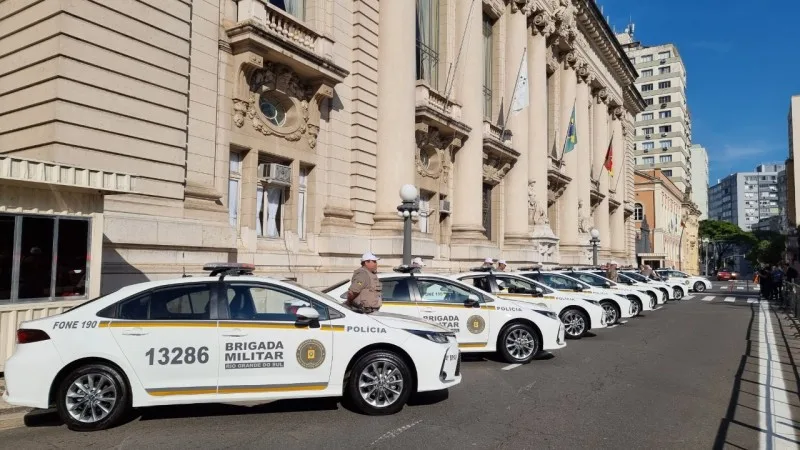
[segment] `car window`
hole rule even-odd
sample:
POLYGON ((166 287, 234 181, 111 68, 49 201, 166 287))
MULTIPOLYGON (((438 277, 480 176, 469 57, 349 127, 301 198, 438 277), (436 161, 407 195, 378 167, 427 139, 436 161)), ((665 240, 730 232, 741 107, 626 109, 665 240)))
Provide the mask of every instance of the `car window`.
POLYGON ((297 321, 296 311, 302 307, 313 307, 319 314, 319 320, 329 320, 328 308, 321 303, 292 290, 281 287, 262 284, 234 283, 228 283, 226 290, 226 297, 229 307, 230 319, 235 320, 292 321, 297 321))
MULTIPOLYGON (((503 276, 496 276, 496 280, 501 292, 510 293, 531 293, 536 292, 537 285, 533 283, 513 277, 503 276)), ((540 289, 544 291, 544 287, 540 289)))
POLYGON ((408 278, 402 278, 398 279, 381 280, 382 288, 381 296, 383 302, 408 302, 412 301, 408 278))
POLYGON ((417 284, 421 297, 421 301, 428 302, 463 303, 469 299, 470 292, 460 286, 439 280, 428 280, 417 278, 417 284))
POLYGON ((130 320, 210 320, 210 302, 211 290, 208 284, 196 284, 196 285, 174 286, 157 289, 138 296, 132 299, 121 302, 118 311, 118 318, 130 320))
POLYGON ((576 282, 565 277, 559 275, 551 274, 543 274, 542 276, 544 283, 551 287, 555 289, 566 289, 570 290, 574 289, 578 286, 576 282))
POLYGON ((346 279, 326 288, 321 291, 323 293, 327 294, 336 289, 351 281, 350 279, 346 279))
POLYGON ((570 275, 579 280, 592 286, 601 287, 605 287, 605 281, 599 278, 587 273, 574 273, 570 275))
POLYGON ((476 277, 471 277, 460 279, 460 281, 473 286, 477 289, 489 293, 493 292, 492 291, 488 276, 474 276, 476 277))

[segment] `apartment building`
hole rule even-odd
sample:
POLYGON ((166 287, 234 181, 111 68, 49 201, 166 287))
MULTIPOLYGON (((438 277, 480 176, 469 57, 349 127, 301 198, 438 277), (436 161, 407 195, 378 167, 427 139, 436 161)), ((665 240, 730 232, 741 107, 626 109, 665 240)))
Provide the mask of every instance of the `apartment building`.
POLYGON ((645 101, 646 108, 636 116, 634 146, 635 166, 637 170, 647 170, 658 169, 666 176, 684 193, 692 184, 691 131, 691 120, 686 97, 687 76, 685 66, 676 46, 670 43, 653 46, 644 45, 634 38, 634 25, 629 25, 623 33, 617 35, 619 40, 638 73, 636 85, 645 101))
POLYGON ((786 166, 787 192, 786 199, 787 225, 794 228, 800 225, 800 209, 797 203, 800 198, 800 165, 795 163, 795 155, 800 155, 800 95, 793 95, 790 100, 789 110, 787 119, 788 125, 788 157, 786 161, 786 166))
POLYGON ((709 188, 709 218, 715 220, 722 220, 737 224, 741 228, 746 231, 751 231, 753 226, 760 221, 780 214, 778 174, 786 168, 783 164, 763 164, 758 166, 754 172, 740 172, 732 174, 720 180, 713 186, 709 188))

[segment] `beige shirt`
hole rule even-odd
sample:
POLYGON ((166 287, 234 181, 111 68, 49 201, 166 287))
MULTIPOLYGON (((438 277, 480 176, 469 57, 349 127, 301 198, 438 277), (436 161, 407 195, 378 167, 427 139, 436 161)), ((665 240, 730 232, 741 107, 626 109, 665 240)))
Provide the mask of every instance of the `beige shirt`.
POLYGON ((355 270, 348 290, 357 295, 351 302, 355 305, 363 307, 380 308, 382 304, 382 286, 376 274, 362 266, 355 270))

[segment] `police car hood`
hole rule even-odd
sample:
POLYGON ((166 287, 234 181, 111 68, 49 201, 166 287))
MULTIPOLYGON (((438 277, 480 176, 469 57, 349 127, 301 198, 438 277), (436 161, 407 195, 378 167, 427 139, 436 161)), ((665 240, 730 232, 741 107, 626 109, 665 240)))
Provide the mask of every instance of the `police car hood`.
POLYGON ((409 316, 385 312, 373 312, 367 316, 388 327, 399 329, 411 329, 423 331, 438 332, 450 332, 450 330, 427 321, 409 316))

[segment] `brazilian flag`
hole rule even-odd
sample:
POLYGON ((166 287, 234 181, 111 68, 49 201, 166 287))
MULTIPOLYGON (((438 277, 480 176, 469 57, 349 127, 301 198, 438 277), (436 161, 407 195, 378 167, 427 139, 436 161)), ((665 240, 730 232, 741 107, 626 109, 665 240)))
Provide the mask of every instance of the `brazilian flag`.
POLYGON ((571 115, 565 143, 563 153, 571 152, 575 147, 578 141, 577 139, 576 126, 576 117, 575 104, 573 107, 571 115))

